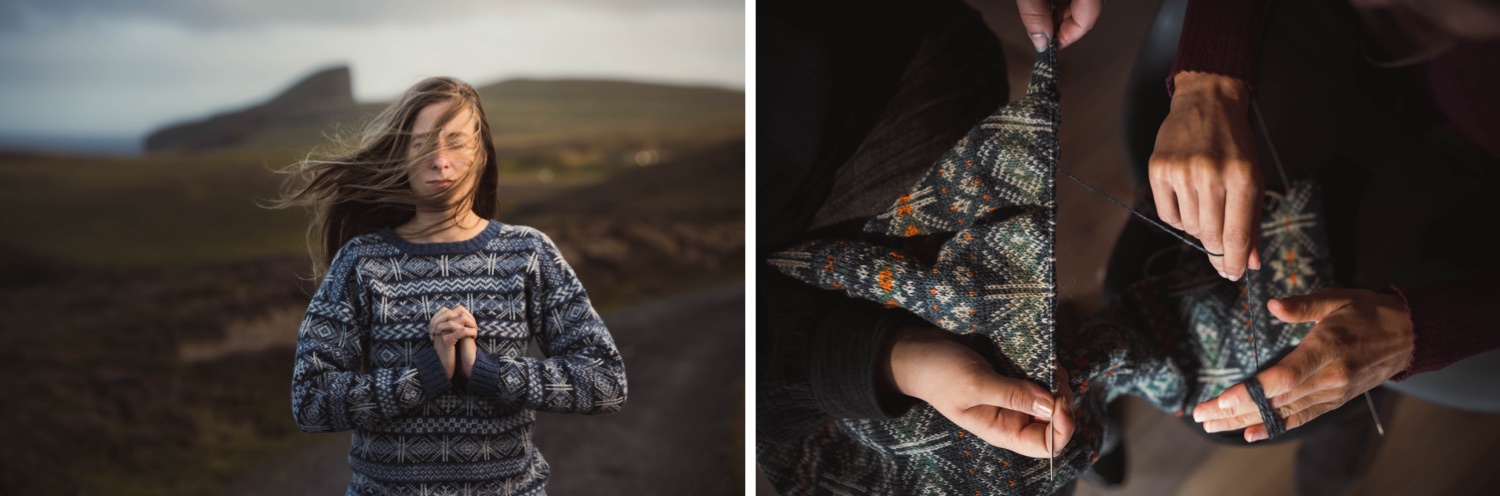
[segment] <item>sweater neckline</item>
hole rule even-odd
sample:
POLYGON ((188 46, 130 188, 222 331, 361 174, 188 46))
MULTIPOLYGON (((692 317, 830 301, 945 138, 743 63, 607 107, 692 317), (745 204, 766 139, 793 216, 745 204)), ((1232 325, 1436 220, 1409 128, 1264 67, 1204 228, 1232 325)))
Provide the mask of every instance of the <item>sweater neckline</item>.
POLYGON ((501 222, 489 218, 488 224, 481 232, 466 240, 443 242, 433 242, 419 243, 406 240, 395 233, 392 226, 383 227, 379 232, 387 241, 402 251, 411 254, 439 254, 463 252, 471 252, 480 250, 491 240, 496 237, 501 227, 501 222))

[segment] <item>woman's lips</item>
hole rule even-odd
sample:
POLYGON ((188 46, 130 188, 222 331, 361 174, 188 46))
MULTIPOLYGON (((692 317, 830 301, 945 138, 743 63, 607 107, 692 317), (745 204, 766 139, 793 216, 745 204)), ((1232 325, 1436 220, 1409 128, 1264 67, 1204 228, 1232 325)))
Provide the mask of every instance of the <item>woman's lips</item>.
POLYGON ((440 189, 445 189, 452 185, 455 182, 452 180, 436 180, 432 181, 428 181, 428 183, 440 189))

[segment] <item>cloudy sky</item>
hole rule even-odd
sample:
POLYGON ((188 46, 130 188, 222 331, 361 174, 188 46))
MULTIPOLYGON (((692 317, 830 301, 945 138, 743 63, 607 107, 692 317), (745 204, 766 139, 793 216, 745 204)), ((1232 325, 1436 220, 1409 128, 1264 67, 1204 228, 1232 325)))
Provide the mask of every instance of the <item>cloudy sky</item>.
POLYGON ((257 0, 0 0, 0 146, 26 140, 66 142, 71 139, 136 140, 158 126, 261 102, 318 69, 346 63, 351 69, 356 100, 388 100, 424 76, 451 74, 478 86, 518 77, 540 78, 589 77, 744 88, 744 5, 738 0, 456 0, 434 1, 386 0, 343 1, 257 0))

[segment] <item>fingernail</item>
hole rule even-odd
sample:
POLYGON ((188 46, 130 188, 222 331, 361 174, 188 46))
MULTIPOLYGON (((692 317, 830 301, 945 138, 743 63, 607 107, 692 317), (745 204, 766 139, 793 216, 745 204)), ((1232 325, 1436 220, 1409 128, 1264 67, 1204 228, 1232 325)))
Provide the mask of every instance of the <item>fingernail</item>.
POLYGON ((1227 278, 1231 281, 1237 281, 1240 279, 1241 275, 1226 275, 1226 279, 1227 278))
POLYGON ((1238 405, 1239 401, 1237 397, 1233 396, 1223 396, 1218 400, 1218 405, 1221 410, 1227 410, 1232 408, 1238 405))
POLYGON ((1039 398, 1035 402, 1033 408, 1034 414, 1043 419, 1050 420, 1052 416, 1052 409, 1050 406, 1050 401, 1039 398))
POLYGON ((1248 442, 1257 442, 1267 438, 1267 435, 1263 433, 1251 433, 1247 432, 1248 442))
POLYGON ((1204 416, 1199 409, 1194 409, 1193 414, 1192 412, 1192 417, 1195 422, 1202 423, 1204 416))
POLYGON ((1032 41, 1037 52, 1039 53, 1044 52, 1050 43, 1050 37, 1045 33, 1036 33, 1028 35, 1032 41))
POLYGON ((1214 433, 1220 431, 1222 422, 1218 421, 1211 421, 1203 423, 1203 429, 1208 433, 1214 433))

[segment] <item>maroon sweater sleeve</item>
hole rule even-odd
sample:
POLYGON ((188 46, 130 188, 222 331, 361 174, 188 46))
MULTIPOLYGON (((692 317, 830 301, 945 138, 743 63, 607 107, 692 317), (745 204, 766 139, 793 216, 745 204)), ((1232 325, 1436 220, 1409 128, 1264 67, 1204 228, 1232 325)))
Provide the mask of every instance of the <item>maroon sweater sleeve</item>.
POLYGON ((1262 27, 1270 0, 1189 0, 1183 23, 1173 67, 1166 80, 1169 96, 1175 91, 1174 79, 1177 73, 1185 71, 1218 74, 1232 77, 1253 85, 1255 78, 1262 27))
POLYGON ((1409 369, 1391 379, 1401 381, 1413 374, 1441 369, 1465 358, 1500 347, 1500 264, 1470 277, 1441 284, 1419 287, 1392 287, 1407 303, 1414 326, 1414 341, 1413 360, 1409 369))

